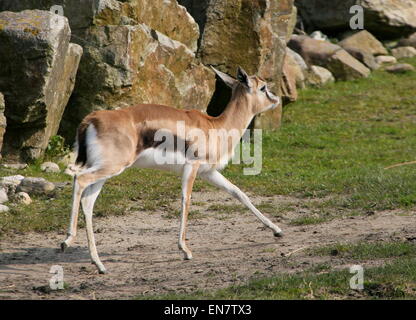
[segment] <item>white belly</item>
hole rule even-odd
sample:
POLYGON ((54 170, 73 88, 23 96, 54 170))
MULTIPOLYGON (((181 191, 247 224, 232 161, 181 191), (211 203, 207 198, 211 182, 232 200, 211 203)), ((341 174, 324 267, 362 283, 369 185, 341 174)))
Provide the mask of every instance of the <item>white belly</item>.
MULTIPOLYGON (((132 167, 144 168, 157 169, 161 170, 174 172, 178 173, 182 173, 185 164, 189 162, 181 152, 167 152, 162 149, 148 148, 141 152, 138 156, 136 160, 132 165, 132 167)), ((201 163, 201 164, 197 174, 208 171, 212 169, 212 165, 205 163, 201 163)))

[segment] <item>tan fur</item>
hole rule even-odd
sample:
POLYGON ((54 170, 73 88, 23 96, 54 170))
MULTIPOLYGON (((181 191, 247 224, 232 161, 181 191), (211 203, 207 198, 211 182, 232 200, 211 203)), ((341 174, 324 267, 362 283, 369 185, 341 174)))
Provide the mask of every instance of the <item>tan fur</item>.
POLYGON ((210 142, 206 154, 198 155, 197 159, 187 159, 187 163, 183 166, 181 227, 180 229, 179 246, 184 253, 186 259, 191 259, 192 255, 185 242, 186 227, 193 184, 201 166, 208 157, 215 152, 214 163, 204 168, 205 179, 229 192, 245 204, 263 223, 274 231, 275 235, 281 233, 280 229, 258 211, 244 194, 216 171, 222 155, 230 156, 253 117, 278 103, 279 99, 267 90, 261 92, 261 88, 266 84, 263 80, 255 76, 249 77, 243 70, 239 70, 239 75, 243 80, 238 81, 215 70, 220 77, 233 88, 232 98, 223 113, 217 117, 213 117, 196 110, 180 110, 172 107, 154 104, 142 104, 118 110, 97 111, 90 114, 81 122, 77 132, 78 152, 77 162, 81 165, 81 170, 74 179, 74 184, 71 219, 67 240, 61 244, 63 249, 72 244, 76 234, 79 206, 81 201, 86 218, 87 234, 91 257, 101 273, 105 272, 104 266, 99 259, 95 245, 92 223, 92 213, 95 200, 99 193, 105 180, 120 173, 127 168, 136 163, 146 148, 151 148, 154 143, 154 132, 161 129, 170 131, 174 135, 187 143, 189 147, 201 151, 196 138, 190 138, 190 131, 197 128, 202 131, 206 141, 210 142), (238 130, 237 139, 225 147, 219 138, 213 139, 212 129, 233 130, 238 130), (178 120, 185 123, 185 133, 178 132, 177 127, 178 120), (96 155, 91 156, 86 147, 91 148, 93 153, 97 151, 96 155))

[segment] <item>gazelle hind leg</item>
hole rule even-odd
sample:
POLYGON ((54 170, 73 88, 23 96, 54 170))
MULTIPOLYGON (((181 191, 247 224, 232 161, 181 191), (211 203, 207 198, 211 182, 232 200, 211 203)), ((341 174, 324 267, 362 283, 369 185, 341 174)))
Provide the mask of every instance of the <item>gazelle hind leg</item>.
POLYGON ((209 182, 214 185, 227 192, 241 202, 254 213, 257 218, 267 227, 271 229, 276 237, 279 237, 283 235, 282 230, 261 213, 251 202, 247 195, 243 192, 236 186, 226 179, 222 174, 215 170, 212 170, 201 175, 201 177, 209 182))
POLYGON ((67 237, 65 241, 61 243, 61 250, 64 251, 67 247, 71 246, 75 238, 77 233, 77 229, 79 210, 81 197, 82 193, 84 190, 78 182, 77 177, 74 177, 73 183, 72 200, 72 207, 71 212, 70 225, 68 230, 67 237))
POLYGON ((186 164, 184 167, 182 179, 182 200, 180 228, 178 246, 180 250, 184 253, 184 260, 192 260, 192 253, 186 244, 186 234, 187 222, 189 210, 191 195, 193 186, 199 167, 199 163, 193 163, 191 164, 186 164))
POLYGON ((92 220, 94 204, 101 190, 105 180, 101 180, 87 187, 82 195, 81 204, 82 202, 82 208, 85 216, 87 233, 88 243, 90 254, 92 261, 97 267, 100 273, 104 273, 107 271, 99 258, 97 251, 93 229, 92 220))

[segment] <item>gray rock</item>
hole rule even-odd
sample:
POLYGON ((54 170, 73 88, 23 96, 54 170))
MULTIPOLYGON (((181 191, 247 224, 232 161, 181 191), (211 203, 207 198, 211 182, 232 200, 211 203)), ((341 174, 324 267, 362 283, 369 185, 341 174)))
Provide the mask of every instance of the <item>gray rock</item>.
POLYGON ((308 65, 317 65, 328 69, 334 76, 338 80, 350 80, 359 78, 368 77, 371 71, 364 65, 339 46, 326 41, 316 40, 306 36, 293 35, 288 44, 290 48, 300 54, 308 65))
POLYGON ((8 201, 9 201, 8 195, 7 193, 7 189, 3 187, 1 187, 0 190, 0 204, 4 203, 8 201))
POLYGON ((0 213, 8 212, 9 211, 9 207, 5 205, 0 204, 0 213))
POLYGON ((3 142, 3 137, 5 132, 6 126, 6 118, 4 115, 5 108, 5 104, 4 97, 2 93, 0 93, 0 157, 1 159, 1 154, 3 142))
POLYGON ((71 166, 70 166, 66 168, 64 172, 65 174, 73 177, 78 172, 74 170, 73 170, 71 166))
POLYGON ((362 30, 351 35, 347 37, 338 43, 342 48, 346 49, 353 49, 361 51, 361 52, 373 55, 387 55, 388 53, 381 42, 376 38, 369 32, 365 30, 362 30))
POLYGON ((388 67, 387 66, 385 70, 388 72, 393 73, 403 73, 415 71, 415 69, 412 65, 404 63, 402 64, 396 64, 388 67))
POLYGON ((23 179, 16 189, 16 192, 25 192, 29 194, 46 194, 54 190, 56 186, 52 183, 48 181, 43 178, 39 178, 29 177, 23 179))
POLYGON ((367 52, 357 49, 350 47, 344 49, 346 50, 346 51, 369 68, 369 69, 373 70, 377 70, 380 66, 376 61, 376 58, 371 54, 367 52))
POLYGON ((32 199, 30 197, 28 193, 24 192, 19 192, 15 194, 14 199, 13 197, 14 202, 19 203, 26 205, 28 205, 32 203, 32 199))
POLYGON ((74 152, 70 152, 70 153, 65 155, 60 158, 59 158, 58 162, 66 166, 70 165, 71 164, 75 163, 76 157, 76 153, 74 152))
POLYGON ((311 30, 319 29, 325 32, 338 32, 350 30, 350 20, 352 16, 349 9, 354 5, 360 5, 364 10, 364 23, 365 29, 376 35, 378 35, 383 38, 396 38, 416 31, 416 1, 406 0, 396 0, 392 1, 378 0, 335 0, 331 1, 323 0, 294 0, 302 19, 307 27, 311 30))
POLYGON ((322 67, 314 65, 310 67, 307 77, 307 83, 309 86, 318 87, 324 86, 325 84, 330 83, 335 81, 335 79, 331 72, 329 70, 322 67))
POLYGON ((383 64, 387 64, 396 63, 397 61, 397 59, 396 58, 392 56, 387 56, 383 55, 381 56, 377 56, 376 58, 376 62, 381 65, 383 64))
POLYGON ((10 163, 6 164, 3 164, 2 166, 7 169, 18 170, 22 170, 26 168, 27 168, 28 165, 25 163, 10 163))
POLYGON ((403 47, 398 47, 391 50, 392 55, 397 59, 407 58, 411 58, 416 56, 416 48, 415 48, 411 46, 405 46, 403 47))
POLYGON ((41 156, 46 148, 50 137, 57 133, 62 115, 74 87, 75 77, 82 51, 81 47, 70 43, 71 32, 66 18, 46 11, 34 10, 28 10, 17 13, 9 12, 0 12, 0 90, 5 95, 6 103, 5 113, 7 120, 8 128, 4 138, 3 153, 12 156, 20 156, 31 160, 41 156))
POLYGON ((306 63, 302 57, 302 56, 298 54, 298 53, 291 49, 292 48, 287 47, 286 50, 286 54, 290 55, 296 62, 299 67, 304 71, 305 71, 309 68, 308 67, 306 63))
POLYGON ((298 54, 289 48, 286 48, 286 51, 285 64, 288 64, 289 68, 292 69, 291 73, 293 73, 296 85, 296 89, 297 88, 301 89, 305 87, 305 73, 307 72, 308 68, 302 57, 298 54))
POLYGON ((60 172, 60 168, 59 167, 56 163, 52 162, 43 162, 40 167, 42 171, 50 173, 55 173, 60 172))
POLYGON ((416 48, 416 32, 415 32, 408 37, 403 39, 402 39, 398 42, 398 46, 411 46, 415 48, 416 48))
POLYGON ((1 188, 5 189, 9 197, 14 195, 15 192, 17 187, 24 178, 24 177, 19 175, 17 176, 4 177, 0 179, 0 188, 1 188))
POLYGON ((317 40, 328 41, 328 36, 327 36, 320 31, 315 31, 310 34, 310 37, 317 40))

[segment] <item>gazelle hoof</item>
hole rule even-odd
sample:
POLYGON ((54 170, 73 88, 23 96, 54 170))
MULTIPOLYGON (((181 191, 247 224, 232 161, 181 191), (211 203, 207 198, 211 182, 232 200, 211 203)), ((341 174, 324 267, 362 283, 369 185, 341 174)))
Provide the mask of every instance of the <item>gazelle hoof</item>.
POLYGON ((105 269, 99 269, 99 274, 106 274, 109 272, 105 269))
POLYGON ((277 231, 273 232, 274 236, 277 237, 283 237, 284 234, 283 231, 275 232, 277 231))
POLYGON ((188 253, 190 254, 186 253, 184 256, 184 260, 192 260, 193 258, 192 254, 188 253))
POLYGON ((62 242, 60 246, 61 250, 61 252, 65 252, 65 251, 68 247, 67 243, 66 242, 62 242))

